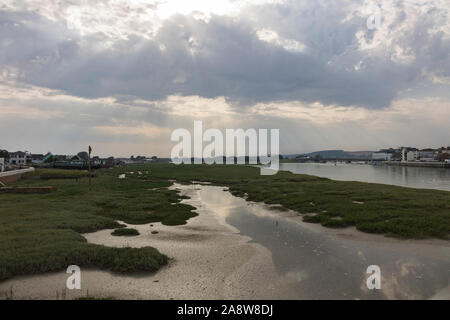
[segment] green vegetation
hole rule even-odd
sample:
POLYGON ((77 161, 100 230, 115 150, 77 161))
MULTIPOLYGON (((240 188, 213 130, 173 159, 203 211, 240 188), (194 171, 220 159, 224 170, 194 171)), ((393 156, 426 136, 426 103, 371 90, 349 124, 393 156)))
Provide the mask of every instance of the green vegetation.
POLYGON ((117 228, 119 229, 115 229, 111 234, 111 235, 118 236, 135 236, 140 234, 136 229, 132 228, 117 228))
MULTIPOLYGON (((25 173, 23 176, 24 179, 41 179, 45 180, 54 179, 75 179, 89 176, 89 172, 82 170, 74 170, 52 169, 37 169, 33 171, 25 173)), ((92 176, 96 176, 93 173, 92 176)))
POLYGON ((125 180, 118 179, 118 175, 130 171, 126 166, 121 168, 100 170, 96 172, 91 192, 89 192, 86 172, 79 171, 53 170, 39 169, 41 180, 30 175, 11 185, 36 187, 46 185, 56 186, 57 192, 45 194, 0 194, 0 281, 17 275, 21 275, 63 270, 73 263, 82 267, 92 267, 119 272, 155 271, 167 263, 167 257, 151 247, 139 248, 111 248, 87 243, 79 233, 93 232, 102 229, 124 227, 115 220, 136 224, 159 222, 169 225, 185 224, 187 219, 196 215, 193 211, 193 207, 178 203, 182 200, 177 191, 167 189, 172 183, 164 180, 150 181, 148 175, 128 174, 125 180), (77 179, 41 179, 50 174, 59 174, 60 176, 83 175, 77 179))
POLYGON ((272 176, 261 176, 258 168, 246 166, 149 164, 98 170, 93 181, 92 191, 88 191, 87 172, 46 169, 41 169, 10 186, 55 186, 57 191, 46 194, 0 194, 0 281, 18 275, 63 270, 72 264, 120 272, 155 271, 167 263, 167 257, 151 247, 137 248, 112 248, 87 243, 80 233, 93 232, 102 229, 124 228, 117 221, 133 224, 160 222, 166 225, 179 225, 196 215, 192 206, 180 203, 182 198, 177 191, 167 189, 172 183, 172 179, 182 183, 201 181, 228 187, 234 195, 296 211, 303 214, 305 221, 319 223, 328 227, 340 227, 353 226, 362 231, 407 238, 434 238, 450 239, 450 192, 416 189, 369 183, 335 181, 324 178, 281 172, 272 176), (126 174, 126 179, 118 179, 118 174, 126 174))
POLYGON ((291 209, 303 214, 312 213, 316 215, 304 215, 304 221, 318 223, 328 227, 338 227, 355 226, 359 230, 366 232, 383 234, 394 237, 413 238, 433 238, 450 239, 450 192, 424 189, 416 189, 369 183, 336 181, 325 178, 290 173, 281 171, 272 176, 260 176, 258 168, 246 166, 206 165, 161 165, 152 165, 152 177, 162 179, 174 179, 183 183, 189 183, 193 181, 202 181, 229 187, 230 192, 236 196, 245 197, 248 201, 263 202, 270 204, 278 204, 287 209, 291 209))

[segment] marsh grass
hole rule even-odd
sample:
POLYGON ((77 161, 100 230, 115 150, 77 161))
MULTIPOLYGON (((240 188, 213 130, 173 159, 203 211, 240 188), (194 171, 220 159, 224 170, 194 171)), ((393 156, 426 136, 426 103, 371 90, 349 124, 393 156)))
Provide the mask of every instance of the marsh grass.
MULTIPOLYGON (((151 247, 139 248, 112 248, 88 243, 80 234, 105 229, 124 228, 115 220, 120 220, 126 223, 139 224, 158 222, 169 225, 183 224, 191 217, 195 216, 194 207, 179 203, 181 200, 177 191, 166 189, 173 183, 165 181, 145 181, 130 174, 124 181, 117 178, 120 173, 125 172, 125 168, 96 171, 96 177, 93 181, 92 192, 88 188, 88 180, 86 176, 75 179, 23 179, 12 186, 32 186, 51 185, 57 188, 57 192, 46 194, 0 194, 0 281, 14 276, 64 270, 71 264, 108 270, 115 272, 130 272, 155 271, 167 263, 167 257, 151 247)), ((72 172, 57 171, 62 176, 70 176, 72 172)), ((45 169, 41 169, 41 175, 46 175, 45 169)))
POLYGON ((111 235, 116 236, 135 236, 140 234, 137 229, 131 228, 117 228, 119 229, 115 229, 111 234, 111 235))
MULTIPOLYGON (((0 281, 14 276, 64 270, 71 264, 119 272, 129 272, 155 271, 167 263, 167 257, 151 247, 137 248, 114 248, 90 244, 79 234, 105 229, 124 228, 117 220, 132 224, 143 224, 157 222, 167 225, 185 224, 188 219, 195 216, 194 207, 179 202, 183 199, 177 191, 166 189, 172 184, 171 179, 187 185, 195 181, 209 182, 214 185, 226 186, 233 195, 246 198, 250 201, 263 202, 270 205, 280 205, 303 214, 305 221, 316 223, 335 228, 353 226, 362 231, 404 238, 433 238, 450 239, 450 192, 433 190, 415 189, 387 185, 357 182, 345 182, 305 175, 280 172, 272 176, 261 176, 258 168, 233 165, 189 165, 152 164, 146 165, 127 166, 96 171, 96 177, 93 181, 92 192, 88 188, 88 178, 84 175, 74 179, 23 179, 12 186, 55 186, 58 191, 47 194, 0 194, 0 281), (126 173, 126 179, 118 180, 118 174, 126 173), (151 173, 138 175, 138 171, 151 173)), ((58 176, 71 176, 72 172, 59 172, 58 176)), ((40 176, 51 176, 41 169, 40 176)))
POLYGON ((194 181, 210 182, 215 185, 226 186, 233 195, 245 198, 249 201, 262 202, 271 205, 280 205, 285 209, 290 209, 303 214, 314 213, 314 215, 304 215, 304 221, 321 224, 326 227, 339 228, 350 226, 355 226, 360 231, 383 234, 394 237, 409 238, 433 238, 450 239, 450 192, 426 189, 418 189, 371 183, 336 181, 324 178, 281 171, 272 176, 261 176, 258 168, 248 166, 226 165, 181 165, 160 164, 152 166, 153 178, 172 179, 185 184, 194 181))
MULTIPOLYGON (((54 179, 75 179, 89 176, 88 172, 84 170, 77 170, 51 169, 41 169, 43 168, 28 172, 23 175, 23 179, 41 179, 45 180, 54 179)), ((95 178, 95 173, 92 173, 91 176, 95 178)))

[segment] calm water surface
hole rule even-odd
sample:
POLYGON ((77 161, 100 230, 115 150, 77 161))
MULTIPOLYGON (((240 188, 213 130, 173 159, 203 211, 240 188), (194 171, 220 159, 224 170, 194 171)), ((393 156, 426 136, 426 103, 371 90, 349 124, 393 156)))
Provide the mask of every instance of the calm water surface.
MULTIPOLYGON (((342 237, 325 232, 316 232, 303 223, 299 224, 286 217, 282 217, 263 205, 252 203, 233 196, 221 187, 207 186, 198 186, 202 203, 230 224, 237 228, 241 234, 251 237, 256 242, 270 250, 275 267, 281 278, 281 291, 294 291, 297 299, 410 299, 441 298, 450 299, 450 247, 446 241, 437 245, 428 243, 392 240, 374 241, 365 239, 342 237), (381 290, 368 290, 366 284, 367 276, 366 272, 369 265, 377 265, 381 268, 382 284, 381 290)), ((267 287, 279 284, 267 279, 267 287)))
POLYGON ((444 168, 406 167, 383 165, 355 164, 337 163, 327 163, 323 164, 315 163, 280 163, 280 170, 290 171, 294 173, 302 174, 306 174, 338 180, 347 181, 357 181, 388 184, 416 188, 421 188, 436 189, 450 191, 450 168, 444 168))

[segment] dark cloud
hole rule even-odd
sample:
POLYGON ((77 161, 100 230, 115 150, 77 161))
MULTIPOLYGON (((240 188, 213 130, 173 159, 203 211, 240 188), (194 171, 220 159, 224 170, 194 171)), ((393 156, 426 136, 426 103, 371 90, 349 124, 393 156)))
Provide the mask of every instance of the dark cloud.
MULTIPOLYGON (((369 108, 387 107, 399 93, 429 79, 429 74, 445 77, 450 76, 450 42, 443 31, 429 33, 435 25, 434 18, 442 12, 428 12, 424 19, 414 20, 410 29, 399 31, 386 40, 391 42, 388 49, 384 47, 361 50, 359 43, 362 39, 374 42, 375 31, 365 30, 365 17, 353 13, 354 7, 331 2, 325 6, 314 2, 289 2, 282 4, 255 7, 237 17, 214 16, 207 22, 187 16, 176 16, 166 20, 152 41, 135 35, 106 46, 107 36, 99 32, 82 37, 67 27, 64 21, 50 21, 35 13, 21 12, 0 12, 0 64, 5 68, 13 67, 19 71, 20 80, 32 84, 65 91, 73 95, 92 98, 109 96, 136 97, 151 100, 159 100, 171 95, 197 95, 210 98, 224 96, 240 105, 250 105, 258 102, 287 101, 320 102, 327 105, 361 106, 369 108), (274 30, 282 37, 298 41, 308 47, 304 52, 294 52, 259 39, 256 31, 262 28, 274 30), (395 60, 392 54, 395 46, 402 48, 415 59, 407 62, 395 60)), ((397 20, 389 28, 394 31, 408 19, 400 7, 397 20)))

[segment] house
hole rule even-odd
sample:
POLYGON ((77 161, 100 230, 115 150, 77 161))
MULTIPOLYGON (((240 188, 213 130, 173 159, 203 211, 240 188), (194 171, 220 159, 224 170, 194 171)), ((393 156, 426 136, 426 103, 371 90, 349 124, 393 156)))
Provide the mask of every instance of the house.
POLYGON ((80 152, 76 155, 67 157, 71 160, 69 161, 83 161, 87 162, 89 157, 87 152, 81 151, 83 152, 80 152))
POLYGON ((407 160, 407 150, 406 148, 402 148, 401 151, 401 162, 406 162, 407 160))
POLYGON ((46 163, 50 161, 53 157, 53 154, 49 152, 44 156, 43 160, 42 158, 42 163, 46 163))
POLYGON ((4 171, 5 171, 5 158, 0 158, 0 173, 4 171))
POLYGON ((420 155, 419 151, 408 151, 407 155, 406 156, 407 159, 405 159, 409 162, 410 161, 418 161, 420 159, 420 155))
POLYGON ((108 157, 110 158, 102 159, 101 160, 101 167, 107 168, 112 167, 115 165, 115 161, 114 157, 108 157))
POLYGON ((420 162, 421 161, 433 161, 437 160, 437 154, 434 150, 430 149, 426 149, 419 151, 420 162))
POLYGON ((31 154, 31 163, 34 164, 40 164, 42 163, 44 159, 44 155, 42 154, 31 154))
POLYGON ((102 162, 100 158, 98 156, 94 156, 91 160, 91 166, 100 166, 102 162))
POLYGON ((9 154, 9 164, 12 165, 26 165, 28 159, 30 155, 26 152, 18 151, 17 152, 13 152, 9 154))

